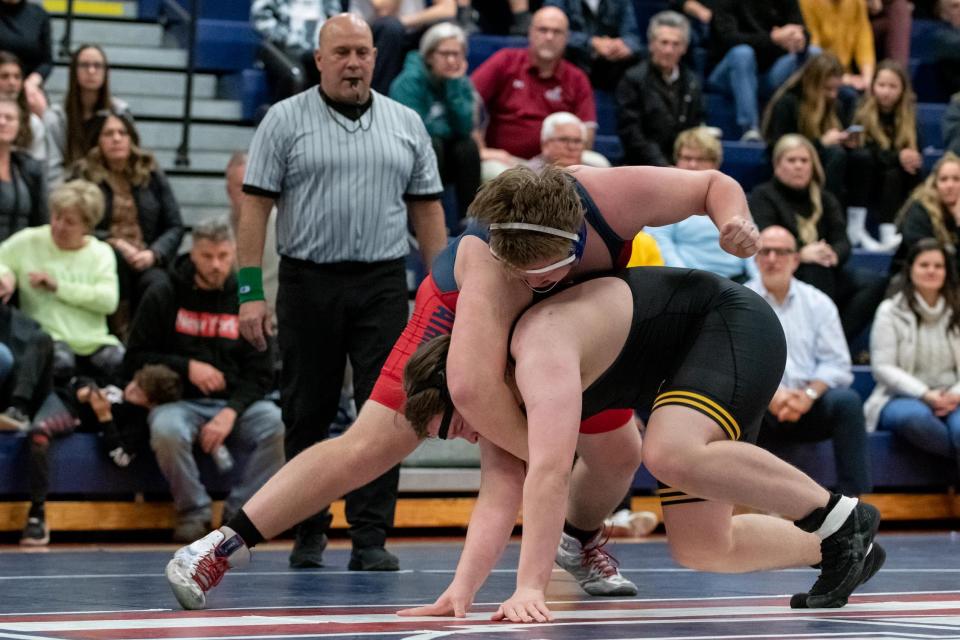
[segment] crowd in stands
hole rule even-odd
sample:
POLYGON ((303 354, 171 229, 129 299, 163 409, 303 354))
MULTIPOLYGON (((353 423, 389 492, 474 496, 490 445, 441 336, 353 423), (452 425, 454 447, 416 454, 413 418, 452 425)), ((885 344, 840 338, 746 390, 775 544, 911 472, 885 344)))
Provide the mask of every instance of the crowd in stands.
MULTIPOLYGON (((725 139, 766 147, 771 176, 748 193, 751 211, 765 245, 755 262, 720 251, 717 230, 705 215, 650 231, 643 239, 667 266, 702 268, 747 284, 771 302, 786 330, 789 358, 781 388, 771 404, 760 442, 833 439, 840 490, 858 495, 871 489, 865 436, 875 428, 892 431, 924 451, 960 459, 960 283, 955 260, 960 243, 960 0, 913 4, 907 0, 672 0, 641 25, 632 0, 252 0, 249 17, 264 43, 260 56, 278 100, 316 87, 320 77, 314 51, 323 21, 347 9, 369 22, 377 49, 372 88, 417 112, 429 136, 444 186, 452 187, 453 217, 462 226, 479 185, 514 165, 609 166, 610 160, 593 150, 598 134, 598 94, 614 101, 622 163, 720 171, 725 139), (922 139, 910 70, 911 15, 939 19, 933 38, 939 83, 952 97, 943 118, 943 154, 928 173, 923 151, 940 141, 922 139), (471 34, 526 36, 526 44, 501 48, 472 70, 467 67, 471 34), (866 404, 850 389, 852 361, 869 358, 878 384, 866 404), (720 94, 732 107, 736 130, 708 128, 707 94, 720 94), (857 246, 894 254, 890 275, 858 267, 852 254, 857 246), (854 347, 871 326, 868 354, 854 347)), ((190 541, 203 535, 211 520, 210 498, 200 481, 195 453, 216 454, 225 443, 248 454, 244 471, 225 507, 233 513, 284 460, 279 408, 264 399, 274 387, 274 355, 254 349, 239 336, 233 227, 239 214, 246 156, 238 151, 225 169, 232 216, 195 227, 191 252, 179 254, 186 228, 169 181, 151 151, 142 146, 131 108, 110 92, 110 63, 98 44, 80 44, 70 57, 65 99, 52 103, 43 86, 53 69, 49 15, 27 0, 0 1, 0 379, 3 396, 0 426, 29 432, 32 503, 22 539, 40 545, 49 539, 44 517, 50 440, 79 430, 102 433, 105 452, 121 467, 152 449, 170 486, 179 515, 176 540, 190 541)), ((277 256, 274 211, 268 223, 264 272, 271 317, 275 317, 277 256)))
POLYGON ((100 433, 105 455, 122 468, 152 449, 169 484, 178 510, 177 539, 191 540, 211 522, 210 500, 201 485, 193 446, 221 460, 224 441, 248 460, 227 502, 235 510, 282 464, 282 424, 277 404, 265 399, 274 387, 274 359, 270 352, 259 353, 239 338, 233 233, 228 217, 195 226, 191 253, 178 257, 185 229, 172 187, 152 153, 143 147, 128 104, 110 94, 110 66, 101 46, 82 43, 71 56, 64 102, 51 102, 42 85, 53 69, 49 17, 38 4, 13 1, 0 4, 0 298, 2 302, 0 365, 4 408, 0 426, 28 433, 31 504, 21 541, 32 546, 48 542, 44 508, 49 483, 50 441, 79 430, 100 433))

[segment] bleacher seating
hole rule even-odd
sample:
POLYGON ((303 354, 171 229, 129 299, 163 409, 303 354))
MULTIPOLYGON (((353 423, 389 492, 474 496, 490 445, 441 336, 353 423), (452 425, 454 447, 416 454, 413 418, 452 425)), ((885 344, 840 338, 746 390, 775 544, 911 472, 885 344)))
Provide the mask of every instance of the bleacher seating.
MULTIPOLYGON (((197 77, 201 97, 222 114, 228 107, 223 99, 240 101, 241 111, 228 117, 230 125, 249 124, 257 110, 270 98, 264 72, 253 65, 259 40, 249 23, 247 1, 208 0, 202 4, 195 51, 198 70, 208 73, 197 77)), ((148 494, 165 495, 168 487, 151 456, 143 456, 128 470, 117 469, 104 455, 94 434, 77 434, 54 442, 51 453, 51 494, 54 499, 79 495, 89 499, 148 494)), ((870 433, 869 442, 876 491, 937 490, 957 485, 957 472, 952 461, 928 455, 895 439, 890 433, 870 433)), ((460 443, 427 443, 405 462, 401 475, 401 491, 412 493, 470 493, 479 487, 477 448, 460 443)), ((939 26, 933 21, 916 20, 913 27, 911 73, 919 99, 918 118, 924 144, 924 164, 927 171, 942 154, 943 143, 940 123, 947 98, 939 87, 930 49, 930 34, 939 26)), ((772 175, 764 144, 738 143, 732 101, 722 96, 706 93, 707 123, 724 130, 724 171, 738 180, 747 191, 772 175)), ((185 171, 172 171, 182 193, 195 194, 186 200, 187 216, 223 209, 221 175, 225 153, 233 146, 244 146, 250 133, 222 127, 209 135, 214 152, 199 178, 185 171), (216 190, 201 177, 217 179, 216 190)), ((21 435, 0 433, 0 500, 22 500, 28 492, 26 439, 21 435)), ((835 481, 832 447, 829 442, 783 445, 776 452, 828 486, 835 481)), ((186 32, 183 17, 190 0, 139 0, 137 16, 141 22, 163 20, 165 34, 186 47, 186 32)), ((612 94, 597 91, 598 128, 595 147, 616 165, 624 154, 616 130, 616 108, 612 94)), ((165 115, 140 119, 147 140, 156 147, 165 167, 169 167, 176 141, 171 132, 179 113, 157 103, 156 109, 165 115)), ((526 38, 474 35, 471 39, 468 60, 471 71, 501 47, 526 47, 526 38)), ((143 93, 153 98, 180 99, 169 91, 183 75, 162 76, 157 64, 141 66, 164 88, 148 87, 143 93)), ((243 466, 242 456, 231 475, 220 476, 211 461, 201 458, 201 474, 214 493, 225 494, 231 478, 243 466)), ((666 7, 664 0, 634 0, 642 34, 650 16, 666 7)), ((130 97, 125 71, 139 68, 121 59, 111 60, 119 71, 114 74, 114 92, 121 97, 130 97)), ((866 398, 873 383, 867 366, 855 370, 854 388, 866 398)), ((886 269, 890 257, 857 253, 856 259, 876 270, 886 269)), ((655 490, 654 479, 641 467, 633 484, 642 493, 655 490)), ((55 92, 60 91, 65 68, 61 61, 49 87, 55 92)), ((134 95, 134 113, 140 113, 134 95)))

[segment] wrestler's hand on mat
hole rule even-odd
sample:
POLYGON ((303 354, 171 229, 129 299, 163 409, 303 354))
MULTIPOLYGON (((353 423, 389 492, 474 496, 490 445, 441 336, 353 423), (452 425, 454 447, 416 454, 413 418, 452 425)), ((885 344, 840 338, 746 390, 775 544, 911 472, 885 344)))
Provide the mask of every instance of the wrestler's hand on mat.
POLYGON ((512 596, 498 608, 497 612, 490 619, 496 621, 508 620, 512 622, 530 623, 535 622, 552 622, 555 618, 545 603, 544 591, 538 589, 518 588, 512 596))
POLYGON ((748 258, 756 254, 759 249, 759 232, 752 220, 738 216, 734 216, 720 227, 720 246, 726 252, 741 258, 748 258))
POLYGON ((239 309, 240 334, 259 351, 265 351, 267 347, 266 337, 273 335, 273 324, 265 301, 261 300, 242 302, 239 309))
POLYGON ((453 583, 433 604, 400 610, 396 615, 403 616, 437 616, 463 618, 469 610, 472 603, 474 594, 459 589, 453 583))

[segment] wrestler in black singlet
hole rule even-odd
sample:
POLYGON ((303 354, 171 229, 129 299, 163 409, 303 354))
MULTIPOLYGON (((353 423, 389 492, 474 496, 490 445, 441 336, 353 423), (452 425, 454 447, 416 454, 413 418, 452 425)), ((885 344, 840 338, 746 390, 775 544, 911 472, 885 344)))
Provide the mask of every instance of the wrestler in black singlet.
MULTIPOLYGON (((754 292, 725 278, 704 271, 658 267, 640 267, 623 270, 615 275, 627 283, 633 295, 634 314, 627 340, 617 360, 583 392, 583 416, 589 416, 606 408, 630 406, 642 411, 669 405, 680 405, 699 411, 717 423, 729 439, 755 443, 763 415, 781 380, 786 358, 785 338, 780 323, 770 306, 754 292)), ((691 501, 690 497, 671 490, 660 492, 664 504, 691 501)))

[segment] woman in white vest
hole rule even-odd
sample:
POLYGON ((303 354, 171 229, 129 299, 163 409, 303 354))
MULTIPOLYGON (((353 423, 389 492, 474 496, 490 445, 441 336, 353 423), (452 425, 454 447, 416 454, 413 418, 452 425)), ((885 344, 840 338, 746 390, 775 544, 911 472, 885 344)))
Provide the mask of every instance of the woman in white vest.
POLYGON ((921 449, 940 456, 960 459, 960 286, 954 261, 939 241, 928 237, 911 247, 904 270, 902 289, 878 307, 871 334, 871 361, 877 385, 864 407, 868 430, 889 430, 921 449))

